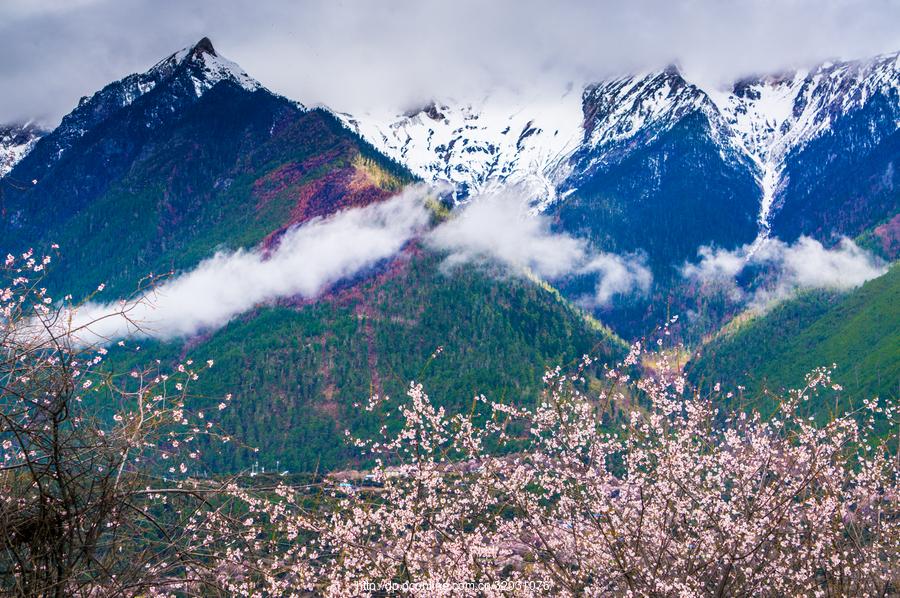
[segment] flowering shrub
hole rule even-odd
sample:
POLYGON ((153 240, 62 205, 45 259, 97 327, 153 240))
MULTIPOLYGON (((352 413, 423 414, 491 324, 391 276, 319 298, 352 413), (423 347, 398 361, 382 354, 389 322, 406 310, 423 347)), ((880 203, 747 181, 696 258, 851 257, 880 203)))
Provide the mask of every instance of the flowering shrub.
POLYGON ((809 374, 805 387, 787 394, 774 416, 719 411, 716 396, 699 396, 659 351, 651 359, 638 343, 618 368, 604 370, 600 387, 591 375, 600 369, 588 356, 572 371, 548 371, 545 394, 534 408, 513 407, 476 396, 468 413, 448 414, 413 382, 403 403, 373 396, 364 409, 399 415, 400 426, 382 429, 379 438, 349 438, 375 466, 363 475, 334 475, 305 485, 247 485, 243 479, 204 481, 192 476, 198 435, 217 435, 210 413, 192 410, 190 388, 202 369, 187 361, 166 374, 160 366, 120 375, 101 369, 104 347, 80 345, 77 331, 58 322, 65 314, 30 277, 47 263, 27 255, 6 259, 10 283, 0 290, 2 317, 0 372, 0 589, 18 595, 414 595, 832 596, 887 595, 898 592, 900 529, 898 513, 897 412, 894 403, 874 400, 821 426, 800 413, 822 388, 835 388, 827 368, 809 374), (651 361, 654 368, 632 377, 651 361))
MULTIPOLYGON (((809 374, 806 386, 784 398, 776 415, 765 420, 757 414, 721 414, 712 399, 690 395, 681 376, 663 365, 656 373, 633 381, 619 369, 606 372, 611 386, 599 396, 626 404, 628 396, 642 398, 616 427, 603 425, 598 400, 579 390, 592 361, 587 357, 574 373, 549 372, 547 396, 533 411, 476 399, 490 416, 445 414, 416 383, 409 386, 409 402, 398 406, 405 424, 398 433, 356 443, 378 461, 364 485, 341 484, 322 496, 314 511, 301 507, 310 493, 281 486, 277 503, 247 499, 255 526, 277 530, 274 537, 290 546, 286 551, 269 544, 263 549, 273 556, 269 591, 279 594, 308 589, 332 596, 369 595, 391 589, 414 595, 623 595, 627 596, 838 595, 888 595, 898 590, 900 530, 896 452, 887 449, 896 439, 875 436, 875 419, 883 416, 896 431, 896 407, 873 400, 860 410, 819 426, 798 414, 798 408, 832 383, 827 368, 809 374), (504 454, 484 448, 511 441, 510 430, 526 424, 527 448, 504 454)), ((642 349, 636 345, 622 367, 639 363, 642 349)), ((367 409, 390 404, 373 399, 367 409)), ((250 591, 249 585, 232 586, 231 591, 250 591)))
MULTIPOLYGON (((188 477, 201 457, 197 437, 218 434, 203 412, 190 410, 191 388, 202 370, 213 366, 212 360, 201 366, 187 360, 167 372, 158 365, 117 375, 101 367, 108 350, 101 344, 87 344, 91 322, 77 324, 70 298, 55 303, 41 283, 50 255, 39 259, 30 252, 5 258, 0 285, 0 572, 0 593, 26 596, 129 595, 169 588, 190 579, 201 585, 207 570, 215 565, 195 542, 195 529, 220 516, 229 504, 212 505, 207 496, 216 494, 216 484, 200 483, 188 477)), ((128 303, 124 303, 116 317, 127 317, 128 303)), ((228 527, 219 525, 220 540, 227 538, 228 527)))

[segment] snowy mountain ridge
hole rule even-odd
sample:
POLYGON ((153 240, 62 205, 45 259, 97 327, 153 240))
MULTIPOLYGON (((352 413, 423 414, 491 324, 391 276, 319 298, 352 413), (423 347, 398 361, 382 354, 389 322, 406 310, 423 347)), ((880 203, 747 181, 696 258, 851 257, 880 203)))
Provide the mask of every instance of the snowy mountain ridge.
MULTIPOLYGON (((155 79, 159 76, 163 78, 170 76, 177 68, 188 62, 194 63, 199 68, 198 72, 192 74, 191 79, 194 85, 195 92, 198 98, 220 81, 230 79, 248 91, 254 91, 263 87, 258 81, 248 75, 240 66, 217 53, 213 47, 209 38, 203 38, 195 45, 184 48, 159 62, 147 72, 134 76, 141 78, 155 79)), ((141 90, 142 94, 150 89, 141 90)))
POLYGON ((701 88, 685 80, 677 68, 671 66, 661 71, 640 74, 613 79, 588 86, 583 95, 585 119, 585 148, 591 150, 594 159, 581 167, 588 168, 601 161, 614 159, 620 154, 625 154, 638 144, 646 144, 687 115, 698 112, 704 115, 711 125, 711 133, 723 149, 730 141, 729 131, 717 117, 717 108, 708 95, 701 88))
POLYGON ((0 125, 0 177, 5 176, 31 149, 44 133, 41 129, 30 123, 22 125, 0 125))
MULTIPOLYGON (((731 93, 711 92, 711 97, 735 134, 735 138, 759 169, 763 195, 761 202, 760 221, 766 227, 773 206, 787 156, 829 130, 836 120, 856 110, 862 109, 873 96, 879 93, 893 98, 895 132, 900 125, 900 52, 876 57, 870 60, 823 64, 814 69, 741 81, 737 83, 731 93)), ((879 138, 894 132, 871 130, 872 135, 879 138)))
POLYGON ((812 70, 803 70, 785 74, 744 80, 736 83, 731 93, 708 93, 742 141, 747 152, 761 161, 780 161, 792 149, 806 143, 828 129, 837 118, 853 110, 862 108, 875 93, 900 94, 900 52, 880 56, 868 61, 854 61, 839 63, 825 63, 812 70))
MULTIPOLYGON (((557 93, 548 91, 534 98, 495 93, 471 102, 436 101, 401 114, 334 114, 349 128, 425 180, 451 182, 459 199, 512 184, 522 187, 542 210, 577 190, 581 175, 623 159, 632 151, 644 147, 687 117, 702 118, 724 161, 739 162, 753 173, 760 189, 759 221, 765 233, 783 181, 785 164, 790 154, 828 131, 841 118, 863 108, 877 94, 888 98, 894 125, 871 131, 872 144, 900 129, 900 52, 865 60, 825 63, 809 70, 746 78, 723 90, 689 82, 676 67, 605 80, 582 88, 570 87, 557 93)), ((218 54, 207 37, 163 59, 147 71, 130 75, 83 99, 54 132, 49 159, 56 160, 73 142, 112 112, 129 105, 166 82, 172 110, 199 97, 219 82, 227 79, 251 92, 263 87, 236 64, 218 54)), ((8 126, 0 131, 0 177, 31 151, 40 133, 35 129, 25 135, 8 126)))
MULTIPOLYGON (((206 92, 222 80, 229 80, 251 92, 264 87, 235 63, 219 55, 208 38, 203 38, 196 44, 186 47, 162 60, 144 72, 132 74, 109 84, 90 96, 82 97, 75 109, 64 117, 50 139, 54 147, 50 153, 50 160, 58 160, 74 142, 114 112, 131 104, 164 83, 170 83, 171 111, 177 110, 175 106, 198 99, 206 92)), ((5 132, 0 131, 0 177, 11 169, 31 150, 38 138, 33 138, 26 144, 13 145, 5 132)))
POLYGON ((458 197, 488 191, 501 185, 514 184, 523 186, 536 196, 554 200, 557 185, 566 171, 566 160, 579 145, 583 137, 581 99, 574 90, 557 97, 538 98, 526 104, 517 96, 488 96, 475 103, 435 102, 398 116, 336 114, 344 123, 388 156, 401 163, 426 180, 450 182, 457 190, 458 197))
POLYGON ((511 183, 524 184, 540 207, 546 207, 573 190, 574 185, 561 183, 599 165, 619 159, 657 137, 687 116, 699 114, 707 121, 710 135, 720 148, 723 159, 745 162, 760 186, 760 225, 766 230, 787 156, 827 131, 836 120, 865 106, 877 93, 889 97, 894 108, 894 129, 871 133, 883 138, 900 128, 900 52, 865 60, 825 63, 813 69, 784 74, 745 78, 726 90, 698 86, 686 80, 676 67, 603 81, 586 87, 580 99, 570 90, 560 97, 535 101, 489 97, 479 103, 458 105, 448 101, 434 103, 414 112, 392 116, 338 115, 347 125, 379 149, 427 180, 452 182, 461 197, 511 183))

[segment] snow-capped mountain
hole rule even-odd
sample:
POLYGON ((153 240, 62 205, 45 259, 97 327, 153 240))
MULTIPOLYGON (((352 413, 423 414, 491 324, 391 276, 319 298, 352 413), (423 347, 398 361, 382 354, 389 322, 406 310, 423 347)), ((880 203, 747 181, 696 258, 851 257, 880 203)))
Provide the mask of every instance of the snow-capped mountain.
MULTIPOLYGON (((6 176, 31 183, 28 190, 5 188, 3 232, 9 239, 21 237, 23 243, 55 222, 77 213, 111 191, 139 194, 143 190, 135 184, 121 189, 123 178, 134 172, 134 165, 167 147, 171 156, 181 155, 183 161, 178 168, 191 168, 192 151, 204 150, 206 159, 230 160, 234 143, 262 145, 280 119, 306 112, 300 105, 268 91, 236 65, 218 54, 208 39, 204 38, 194 45, 174 53, 143 72, 130 75, 109 84, 89 97, 84 97, 53 131, 44 135, 6 176), (194 147, 182 147, 184 139, 196 139, 194 147)), ((177 191, 177 196, 165 198, 165 202, 194 201, 207 191, 196 186, 177 191)), ((158 174, 164 182, 169 175, 158 174)))
POLYGON ((676 67, 669 67, 660 71, 617 78, 588 86, 583 93, 583 140, 566 161, 569 171, 556 190, 561 201, 547 205, 547 210, 565 231, 587 238, 607 250, 619 252, 643 252, 659 276, 668 275, 674 265, 694 257, 702 245, 730 246, 750 242, 756 236, 759 190, 753 165, 740 150, 713 101, 700 87, 689 82, 676 67))
MULTIPOLYGON (((809 71, 747 78, 723 90, 696 83, 676 67, 614 78, 532 97, 493 94, 475 101, 436 101, 399 115, 341 114, 325 109, 310 109, 266 90, 205 40, 166 57, 145 72, 130 75, 83 99, 56 130, 43 136, 12 170, 8 178, 36 183, 4 189, 0 234, 10 245, 28 247, 48 238, 69 248, 69 282, 82 291, 94 288, 79 278, 79 266, 115 286, 149 271, 190 267, 220 244, 230 247, 276 242, 285 228, 307 219, 383 199, 410 181, 409 171, 426 179, 455 184, 458 200, 503 186, 517 184, 560 230, 587 240, 598 249, 631 256, 652 270, 654 281, 648 295, 603 316, 624 331, 637 334, 667 316, 655 310, 682 292, 681 267, 707 245, 732 250, 770 233, 788 241, 807 234, 824 241, 839 235, 854 237, 885 225, 898 211, 900 141, 897 54, 859 62, 825 64, 809 71), (118 239, 127 229, 130 242, 118 239)), ((559 283, 567 297, 582 297, 593 282, 579 279, 559 283)))
POLYGON ((26 155, 45 132, 38 127, 30 123, 22 125, 0 125, 0 177, 5 175, 26 155))
MULTIPOLYGON (((472 102, 436 101, 399 115, 333 113, 345 126, 423 179, 452 183, 459 199, 510 184, 522 187, 538 209, 552 214, 563 227, 610 248, 626 251, 645 250, 671 262, 691 257, 699 244, 743 244, 768 233, 776 217, 785 236, 856 234, 894 214, 896 201, 889 191, 872 200, 866 189, 821 189, 821 183, 867 173, 858 185, 891 189, 895 174, 889 142, 900 128, 900 70, 897 53, 862 61, 823 64, 809 71, 746 78, 723 90, 693 83, 676 67, 615 78, 532 97, 497 93, 472 102), (656 230, 648 221, 664 222, 672 230, 656 230), (810 199, 815 195, 828 195, 829 201, 810 199), (722 217, 699 216, 713 210, 722 217)), ((139 105, 122 123, 131 133, 100 142, 87 144, 106 170, 91 172, 69 191, 75 197, 102 190, 108 173, 127 164, 150 131, 177 118, 224 80, 248 94, 265 89, 234 63, 218 55, 207 38, 171 55, 147 70, 114 82, 82 101, 51 134, 46 135, 23 163, 29 180, 43 181, 53 164, 89 132, 103 138, 102 124, 118 113, 139 105)))
POLYGON ((779 196, 787 161, 809 143, 827 133, 840 120, 863 109, 877 95, 888 97, 893 109, 893 122, 872 129, 870 144, 876 144, 900 129, 900 56, 896 53, 865 60, 822 64, 814 69, 742 79, 727 90, 705 87, 688 82, 674 66, 655 72, 615 78, 587 86, 579 99, 574 91, 547 101, 489 97, 481 102, 461 104, 441 102, 398 116, 341 115, 344 121, 381 151, 403 163, 424 179, 448 181, 456 185, 461 195, 480 192, 502 183, 525 183, 544 209, 563 196, 575 192, 585 174, 601 165, 612 163, 647 145, 688 116, 700 114, 706 122, 707 133, 720 150, 722 160, 740 164, 753 174, 759 187, 758 216, 763 232, 767 231, 774 208, 784 201, 779 196))
MULTIPOLYGON (((435 102, 400 115, 384 116, 338 114, 344 122, 384 153, 407 166, 426 180, 450 182, 456 186, 459 197, 486 191, 507 184, 523 185, 545 208, 558 199, 557 192, 568 177, 579 174, 651 141, 685 115, 700 108, 711 116, 718 108, 703 91, 685 81, 674 66, 661 71, 613 79, 586 87, 581 93, 575 88, 537 98, 526 98, 512 94, 490 95, 478 101, 460 104, 451 101, 435 102)), ((726 143, 729 135, 718 118, 716 133, 726 143)))
POLYGON ((894 127, 870 127, 871 143, 876 144, 900 128, 900 104, 897 100, 900 89, 900 53, 892 53, 869 60, 822 64, 814 69, 748 79, 738 82, 728 94, 714 90, 709 92, 744 151, 757 165, 762 175, 761 223, 768 225, 779 187, 783 182, 783 174, 788 156, 801 150, 811 141, 828 133, 839 120, 864 108, 873 97, 880 94, 893 97, 894 127))
POLYGON ((871 60, 836 63, 825 63, 811 70, 803 70, 784 74, 747 79, 737 82, 729 93, 709 92, 712 98, 748 153, 761 163, 781 163, 786 155, 829 130, 838 119, 855 110, 862 109, 876 93, 900 93, 900 52, 877 57, 871 60))
POLYGON ((565 172, 567 157, 580 145, 583 135, 581 101, 577 90, 569 90, 561 94, 532 99, 526 104, 516 95, 492 95, 470 103, 437 101, 399 115, 361 115, 337 114, 347 126, 375 145, 382 152, 411 169, 417 175, 427 180, 448 182, 454 185, 460 198, 489 190, 503 184, 525 185, 534 196, 547 200, 555 200, 555 190, 565 172))
POLYGON ((716 142, 733 157, 730 132, 718 116, 716 106, 702 89, 684 79, 677 67, 670 66, 661 71, 617 78, 588 86, 583 95, 584 125, 584 140, 579 152, 591 157, 579 165, 579 171, 588 170, 600 162, 615 161, 637 148, 650 143, 659 135, 668 130, 685 117, 695 113, 701 113, 710 124, 710 133, 716 142))
POLYGON ((256 91, 262 86, 234 63, 218 55, 208 38, 203 38, 197 44, 185 48, 163 59, 147 71, 130 75, 106 86, 89 97, 83 97, 76 108, 65 117, 41 149, 45 152, 48 163, 56 160, 87 132, 108 118, 115 112, 132 104, 153 90, 164 86, 167 102, 161 102, 157 118, 149 120, 145 126, 150 127, 166 118, 164 112, 175 113, 183 107, 194 102, 221 80, 229 80, 249 91, 256 91))
POLYGON ((76 292, 83 292, 91 277, 104 281, 108 288, 130 294, 135 281, 149 272, 195 267, 198 260, 212 255, 217 247, 273 246, 289 226, 350 207, 363 206, 385 199, 411 179, 409 173, 379 154, 326 110, 309 110, 266 89, 214 50, 209 40, 205 39, 168 57, 144 72, 126 76, 78 103, 55 130, 42 137, 5 179, 29 182, 25 185, 4 185, 0 203, 0 236, 10 248, 57 244, 66 248, 66 260, 57 267, 54 276, 76 292))
MULTIPOLYGON (((56 243, 62 255, 46 280, 53 296, 93 297, 100 283, 105 287, 95 301, 106 303, 147 291, 147 274, 196 272, 201 261, 243 248, 242 256, 273 255, 290 227, 344 210, 385 201, 414 180, 409 172, 378 152, 326 110, 304 108, 255 84, 216 53, 207 41, 166 58, 148 71, 123 78, 81 102, 55 131, 43 137, 8 176, 29 185, 0 184, 0 238, 8 252, 46 251, 56 243)), ((333 258, 342 248, 335 246, 305 256, 309 268, 298 266, 292 275, 311 269, 334 271, 337 283, 323 290, 313 306, 306 293, 259 305, 221 329, 212 328, 185 342, 141 343, 150 363, 182 351, 216 358, 216 384, 226 384, 242 407, 231 417, 242 437, 295 469, 338 463, 344 452, 337 430, 356 416, 352 401, 368 392, 402 392, 403 384, 395 374, 396 356, 412 352, 417 363, 432 353, 434 337, 447 345, 448 381, 464 370, 476 380, 491 380, 491 370, 512 371, 527 353, 543 364, 560 358, 561 352, 619 355, 622 343, 549 293, 524 280, 497 280, 477 272, 437 272, 440 260, 415 245, 364 270, 335 268, 333 258), (276 355, 278 375, 249 379, 246 374, 271 368, 276 355)), ((186 314, 215 313, 220 297, 208 289, 193 294, 177 311, 186 314)), ((230 292, 244 297, 253 293, 251 276, 224 274, 230 292)), ((509 394, 524 378, 494 388, 468 386, 457 394, 462 404, 473 391, 509 394)), ((208 465, 212 471, 240 471, 241 449, 208 465)), ((527 369, 528 388, 539 388, 541 371, 527 369)), ((281 288, 287 277, 274 273, 272 279, 281 288)), ((151 321, 144 330, 159 329, 151 321)))
POLYGON ((729 134, 712 100, 699 88, 685 81, 674 66, 661 71, 617 78, 587 86, 579 93, 577 88, 535 99, 512 95, 488 96, 479 101, 459 104, 450 101, 436 102, 400 115, 339 115, 346 124, 384 153, 404 164, 423 179, 449 182, 457 186, 459 196, 481 192, 508 183, 525 184, 545 208, 553 202, 567 177, 576 177, 602 162, 614 160, 647 143, 695 110, 702 110, 714 124, 717 136, 724 144, 729 142, 729 134))

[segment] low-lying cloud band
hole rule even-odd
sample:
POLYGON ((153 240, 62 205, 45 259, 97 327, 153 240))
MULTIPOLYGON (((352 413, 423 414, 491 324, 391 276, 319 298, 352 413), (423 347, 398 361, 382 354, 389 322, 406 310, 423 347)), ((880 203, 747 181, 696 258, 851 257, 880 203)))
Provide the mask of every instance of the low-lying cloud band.
POLYGON ((531 214, 529 204, 522 199, 528 194, 515 192, 515 188, 471 200, 454 219, 432 231, 427 242, 433 247, 449 254, 444 263, 449 267, 462 263, 498 262, 514 271, 526 268, 542 278, 555 279, 569 274, 596 275, 598 280, 593 297, 583 298, 583 302, 593 305, 607 305, 617 294, 646 293, 652 281, 651 273, 640 256, 633 255, 625 256, 593 251, 586 240, 552 230, 549 218, 540 214, 531 214))
POLYGON ((834 247, 826 248, 821 242, 803 235, 791 245, 775 238, 764 239, 752 245, 746 245, 734 250, 728 250, 704 247, 699 250, 699 262, 685 264, 681 270, 684 277, 702 282, 722 284, 729 287, 735 299, 744 300, 754 307, 763 307, 772 302, 786 297, 799 289, 818 288, 828 288, 844 290, 856 287, 885 273, 888 267, 883 261, 861 248, 849 238, 842 238, 834 247), (762 267, 769 269, 767 279, 753 291, 746 291, 737 284, 736 277, 749 268, 762 267))
POLYGON ((334 283, 356 275, 397 254, 409 241, 417 239, 428 247, 446 254, 445 266, 449 268, 459 264, 498 264, 513 275, 528 272, 551 280, 570 274, 597 276, 596 292, 584 302, 606 306, 616 295, 647 292, 653 277, 640 258, 592 251, 585 240, 552 231, 547 217, 531 214, 525 197, 511 190, 476 198, 454 212, 452 218, 430 229, 432 215, 424 200, 442 191, 418 184, 385 202, 347 210, 322 219, 311 221, 286 232, 275 249, 267 253, 259 249, 218 253, 191 270, 163 283, 133 303, 89 303, 75 310, 70 322, 84 344, 102 343, 129 336, 169 339, 190 336, 219 328, 237 316, 257 306, 290 297, 314 298, 334 283))
POLYGON ((275 249, 268 254, 259 249, 221 252, 202 262, 193 270, 167 281, 131 305, 91 303, 78 308, 72 324, 79 328, 88 325, 81 333, 86 343, 132 336, 149 336, 165 339, 190 336, 202 331, 220 327, 236 316, 258 305, 285 297, 314 297, 330 284, 354 275, 396 254, 411 238, 425 230, 431 217, 422 200, 429 191, 423 186, 414 186, 397 196, 381 203, 341 212, 327 218, 314 220, 286 232, 275 249), (108 317, 124 310, 128 317, 108 317))

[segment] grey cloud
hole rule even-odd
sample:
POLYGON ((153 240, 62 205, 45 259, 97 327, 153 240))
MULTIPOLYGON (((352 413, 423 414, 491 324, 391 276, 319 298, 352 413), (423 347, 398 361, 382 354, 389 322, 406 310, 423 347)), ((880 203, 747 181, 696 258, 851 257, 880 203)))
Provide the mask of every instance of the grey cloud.
POLYGON ((53 122, 74 106, 80 96, 91 93, 109 81, 150 66, 164 56, 208 34, 221 51, 270 88, 305 103, 324 103, 349 112, 410 105, 431 97, 464 97, 497 86, 523 91, 533 85, 562 85, 677 60, 700 79, 722 81, 752 72, 776 70, 834 57, 852 58, 900 49, 900 4, 895 0, 811 0, 739 2, 735 0, 540 1, 535 0, 457 1, 390 0, 382 2, 316 0, 259 2, 224 0, 214 2, 162 0, 78 0, 74 2, 13 0, 0 4, 0 62, 0 121, 37 117, 53 122))

